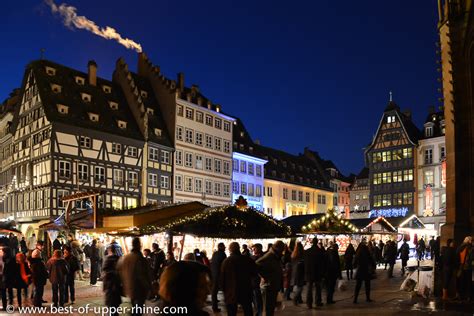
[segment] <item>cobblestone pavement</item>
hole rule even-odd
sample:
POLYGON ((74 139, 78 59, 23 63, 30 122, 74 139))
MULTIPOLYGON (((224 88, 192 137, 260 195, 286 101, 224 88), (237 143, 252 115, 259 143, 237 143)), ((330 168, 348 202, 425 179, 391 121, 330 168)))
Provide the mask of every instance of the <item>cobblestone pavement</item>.
MULTIPOLYGON (((295 307, 291 301, 285 301, 283 309, 276 312, 277 316, 292 315, 362 315, 366 316, 375 315, 379 316, 384 315, 418 315, 422 314, 437 315, 474 315, 474 305, 470 305, 451 302, 452 303, 444 303, 436 301, 432 299, 424 299, 416 297, 412 298, 411 294, 407 292, 398 290, 403 280, 400 274, 400 269, 398 263, 394 272, 394 278, 390 279, 387 276, 387 272, 381 266, 377 271, 377 279, 372 281, 372 291, 371 298, 375 301, 371 303, 365 303, 365 293, 363 287, 359 296, 359 304, 356 305, 352 304, 355 281, 352 280, 348 282, 348 287, 346 291, 336 291, 334 298, 337 304, 332 305, 327 305, 309 310, 304 303, 295 307)), ((91 286, 85 281, 76 281, 76 302, 73 307, 77 308, 83 307, 80 314, 77 310, 73 312, 61 313, 64 315, 95 315, 93 308, 97 308, 103 306, 103 294, 100 281, 98 286, 91 286), (83 312, 87 305, 89 309, 89 313, 83 312)), ((48 285, 45 290, 44 298, 49 302, 43 306, 49 306, 51 302, 51 287, 48 285)), ((209 306, 205 309, 215 316, 226 315, 225 312, 217 313, 213 314, 209 306)), ((122 307, 131 306, 125 299, 122 307)), ((152 306, 155 303, 147 302, 147 306, 152 306)), ((323 289, 323 301, 325 301, 325 292, 323 289)), ((48 311, 42 314, 51 314, 49 307, 48 311)), ((303 292, 303 300, 305 300, 305 292, 303 292)), ((14 311, 16 315, 21 314, 17 311, 14 311)), ((224 306, 220 307, 224 312, 224 306)))

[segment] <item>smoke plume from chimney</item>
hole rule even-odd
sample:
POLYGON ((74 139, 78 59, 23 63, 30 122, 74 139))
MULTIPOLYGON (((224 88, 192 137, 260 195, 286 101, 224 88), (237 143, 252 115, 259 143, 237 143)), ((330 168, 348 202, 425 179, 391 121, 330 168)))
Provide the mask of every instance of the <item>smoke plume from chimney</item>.
POLYGON ((104 27, 100 27, 96 25, 96 23, 90 20, 84 16, 78 16, 76 12, 77 8, 68 5, 64 3, 59 5, 55 4, 53 0, 45 0, 45 2, 51 9, 52 13, 58 13, 62 17, 64 25, 70 28, 84 29, 89 31, 98 36, 102 37, 106 39, 111 39, 116 41, 127 48, 132 49, 138 52, 142 52, 142 46, 134 41, 128 38, 124 38, 113 28, 109 26, 104 27))

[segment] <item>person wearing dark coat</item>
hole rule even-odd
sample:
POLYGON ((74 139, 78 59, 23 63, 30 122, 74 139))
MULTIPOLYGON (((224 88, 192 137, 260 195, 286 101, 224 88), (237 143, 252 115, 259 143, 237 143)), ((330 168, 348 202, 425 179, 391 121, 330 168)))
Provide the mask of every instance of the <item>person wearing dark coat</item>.
POLYGON ((359 245, 356 251, 354 261, 354 265, 357 270, 356 273, 356 284, 354 298, 353 303, 357 305, 358 296, 363 282, 364 282, 367 302, 372 302, 370 295, 370 291, 371 289, 370 284, 373 271, 375 267, 375 263, 365 240, 363 240, 359 245))
MULTIPOLYGON (((117 270, 117 263, 120 258, 117 254, 117 249, 113 244, 108 246, 107 251, 107 255, 104 261, 102 268, 103 290, 105 294, 105 305, 110 308, 118 308, 122 302, 121 297, 123 293, 120 276, 117 270)), ((110 316, 117 316, 120 314, 116 313, 110 316)))
POLYGON ((290 285, 294 287, 295 291, 293 299, 293 302, 295 306, 303 302, 301 294, 304 284, 304 250, 303 245, 298 241, 291 255, 292 272, 290 285))
MULTIPOLYGON (((6 246, 3 250, 3 262, 4 266, 3 271, 3 281, 4 287, 8 296, 8 304, 13 306, 14 294, 13 288, 14 289, 18 288, 18 281, 20 274, 19 267, 13 254, 11 249, 6 246)), ((21 305, 21 296, 20 294, 19 304, 21 305)))
POLYGON ((34 290, 33 305, 36 307, 42 307, 44 287, 46 284, 48 277, 48 272, 44 263, 41 258, 41 253, 38 251, 34 251, 31 258, 29 259, 32 276, 32 282, 34 286, 34 290))
POLYGON ((386 258, 389 265, 388 276, 389 278, 393 278, 393 272, 394 266, 396 262, 397 254, 397 247, 394 241, 387 241, 388 247, 386 255, 386 258))
POLYGON ((48 261, 46 265, 47 269, 49 273, 49 279, 52 285, 52 296, 53 306, 57 307, 60 306, 64 306, 65 294, 65 290, 66 278, 68 273, 68 269, 67 262, 63 259, 61 254, 61 250, 55 250, 52 257, 48 261))
POLYGON ((402 265, 402 271, 401 269, 402 277, 405 273, 405 269, 407 265, 407 263, 409 259, 409 246, 406 240, 404 239, 403 243, 398 251, 398 253, 400 256, 401 261, 402 265))
POLYGON ((20 242, 20 251, 24 254, 26 255, 28 252, 27 244, 25 238, 26 237, 22 237, 21 241, 20 242))
POLYGON ((240 251, 240 245, 236 242, 232 242, 229 246, 230 256, 223 261, 221 268, 221 281, 224 294, 224 300, 226 304, 228 316, 236 316, 239 303, 242 307, 245 316, 252 316, 252 279, 257 273, 257 268, 255 263, 248 255, 243 255, 240 251))
MULTIPOLYGON (((254 307, 256 311, 256 316, 261 316, 263 312, 263 299, 261 289, 260 287, 261 279, 259 275, 257 275, 253 278, 252 282, 253 286, 253 301, 254 307)), ((255 262, 259 259, 264 255, 263 251, 263 247, 261 243, 257 243, 252 246, 252 250, 253 254, 251 257, 255 262)))
POLYGON ((458 264, 457 259, 456 253, 455 244, 453 239, 448 239, 446 246, 442 248, 441 258, 442 264, 443 286, 443 291, 442 300, 449 300, 449 288, 454 275, 454 272, 458 264))
POLYGON ((31 271, 29 267, 24 254, 20 252, 16 256, 16 262, 18 266, 18 272, 16 284, 17 286, 17 296, 18 306, 21 307, 22 305, 22 290, 24 293, 26 299, 28 296, 27 290, 31 280, 31 271))
POLYGON ((331 241, 329 247, 326 252, 326 276, 327 298, 327 304, 334 304, 335 302, 333 298, 335 290, 336 284, 337 279, 342 279, 342 275, 341 270, 338 250, 337 249, 337 245, 331 241))
POLYGON ((56 250, 61 250, 62 245, 58 238, 56 238, 53 242, 53 251, 56 250))
POLYGON ((100 262, 99 250, 97 246, 97 239, 94 239, 89 249, 89 256, 91 264, 90 281, 90 285, 95 285, 99 276, 99 260, 100 262))
POLYGON ((166 258, 164 251, 161 249, 157 243, 153 243, 152 246, 152 251, 151 255, 152 263, 151 267, 154 280, 158 280, 162 271, 166 258))
POLYGON ((315 299, 317 306, 323 306, 322 299, 322 283, 324 275, 326 269, 325 264, 325 250, 318 245, 318 240, 315 236, 312 241, 312 245, 311 248, 307 249, 304 254, 304 260, 305 280, 307 284, 307 292, 306 303, 308 308, 312 308, 313 300, 313 284, 316 288, 315 299))
POLYGON ((355 253, 355 250, 353 245, 350 242, 344 254, 344 267, 346 271, 347 277, 348 280, 353 279, 353 261, 355 253))
POLYGON ((219 243, 216 251, 212 255, 210 264, 211 264, 212 288, 211 296, 212 300, 212 308, 214 312, 219 312, 217 295, 219 290, 220 284, 220 275, 221 267, 223 262, 227 256, 225 252, 225 247, 224 243, 219 243))
POLYGON ((65 245, 64 248, 64 260, 66 261, 68 268, 68 272, 66 276, 65 289, 65 303, 69 303, 69 297, 71 302, 73 305, 75 301, 75 276, 76 272, 80 269, 80 264, 78 259, 72 254, 72 250, 69 246, 65 245))

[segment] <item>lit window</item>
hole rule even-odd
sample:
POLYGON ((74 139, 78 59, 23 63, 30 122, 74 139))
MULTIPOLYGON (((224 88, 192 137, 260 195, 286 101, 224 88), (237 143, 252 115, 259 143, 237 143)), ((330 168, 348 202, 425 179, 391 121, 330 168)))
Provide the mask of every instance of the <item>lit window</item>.
POLYGON ((147 114, 152 115, 154 114, 154 110, 151 108, 147 108, 146 110, 147 114))
POLYGON ((56 69, 55 69, 51 67, 46 66, 45 69, 46 73, 50 76, 54 76, 56 73, 56 69))
POLYGON ((55 84, 51 84, 51 89, 53 93, 61 93, 62 89, 63 88, 59 85, 55 84))
POLYGON ((394 123, 395 121, 395 116, 388 116, 387 119, 387 123, 394 123))
POLYGON ((119 128, 124 129, 127 127, 127 122, 120 120, 118 120, 117 123, 119 128))
POLYGON ((90 121, 94 122, 98 122, 99 120, 99 115, 94 113, 88 112, 88 114, 90 121))
POLYGON ((64 114, 68 114, 68 111, 69 107, 65 105, 61 104, 57 104, 57 109, 59 113, 64 114))
POLYGON ((108 94, 112 93, 111 92, 111 87, 106 85, 103 85, 102 87, 104 92, 108 94))
POLYGON ((138 187, 138 173, 133 171, 129 171, 128 174, 128 183, 130 187, 138 187))
POLYGON ((112 208, 115 209, 121 210, 123 207, 123 198, 119 196, 112 196, 112 208))
POLYGON ((109 105, 112 110, 118 110, 118 103, 111 101, 109 101, 109 105))
POLYGON ((157 187, 158 185, 158 175, 153 173, 149 173, 148 176, 148 180, 149 186, 153 187, 157 187))
POLYGON ((86 93, 81 93, 81 99, 85 102, 91 102, 91 95, 90 95, 86 93))
POLYGON ((114 169, 113 172, 113 181, 114 185, 121 186, 124 184, 123 170, 119 169, 114 169))
POLYGON ((81 77, 77 76, 76 75, 75 80, 76 84, 80 85, 84 85, 85 81, 85 79, 81 77))

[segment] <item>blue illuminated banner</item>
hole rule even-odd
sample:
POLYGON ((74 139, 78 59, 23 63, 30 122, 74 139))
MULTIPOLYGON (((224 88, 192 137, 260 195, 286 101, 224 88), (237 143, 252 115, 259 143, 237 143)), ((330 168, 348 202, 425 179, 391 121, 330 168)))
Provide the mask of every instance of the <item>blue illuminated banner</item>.
POLYGON ((369 213, 369 218, 373 218, 381 216, 386 217, 404 217, 408 213, 408 209, 407 207, 403 207, 401 208, 382 209, 378 210, 371 210, 369 213))

